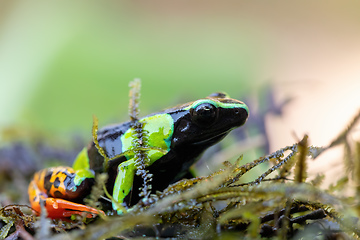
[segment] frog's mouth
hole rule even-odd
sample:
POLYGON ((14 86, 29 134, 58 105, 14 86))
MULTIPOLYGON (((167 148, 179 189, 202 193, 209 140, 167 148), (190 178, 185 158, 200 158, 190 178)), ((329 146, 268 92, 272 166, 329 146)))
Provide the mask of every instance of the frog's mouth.
POLYGON ((227 132, 222 132, 222 133, 209 138, 207 138, 203 140, 194 142, 193 145, 202 145, 207 144, 205 145, 210 145, 214 144, 218 142, 226 136, 229 132, 229 131, 227 132))

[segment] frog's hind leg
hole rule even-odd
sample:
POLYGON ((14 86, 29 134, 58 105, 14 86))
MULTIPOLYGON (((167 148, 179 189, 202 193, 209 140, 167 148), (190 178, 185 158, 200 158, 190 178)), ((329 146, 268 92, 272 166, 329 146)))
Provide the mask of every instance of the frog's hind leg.
POLYGON ((69 167, 56 167, 52 168, 44 169, 36 173, 28 188, 29 199, 32 207, 39 215, 41 211, 40 202, 44 200, 44 205, 50 218, 64 218, 69 217, 74 214, 86 214, 86 217, 91 218, 102 211, 77 203, 70 201, 73 200, 79 200, 88 194, 94 181, 94 178, 80 178, 83 174, 79 174, 69 167))

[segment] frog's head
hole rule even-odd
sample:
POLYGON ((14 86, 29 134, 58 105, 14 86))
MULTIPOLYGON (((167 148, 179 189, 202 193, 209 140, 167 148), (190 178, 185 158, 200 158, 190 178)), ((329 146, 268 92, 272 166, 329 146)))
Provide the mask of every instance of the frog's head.
POLYGON ((202 148, 206 148, 216 143, 226 136, 231 130, 244 124, 248 117, 249 111, 247 106, 241 101, 229 98, 225 93, 214 93, 207 97, 181 106, 178 110, 171 113, 175 121, 172 143, 172 147, 176 148, 182 146, 187 147, 192 146, 202 148))

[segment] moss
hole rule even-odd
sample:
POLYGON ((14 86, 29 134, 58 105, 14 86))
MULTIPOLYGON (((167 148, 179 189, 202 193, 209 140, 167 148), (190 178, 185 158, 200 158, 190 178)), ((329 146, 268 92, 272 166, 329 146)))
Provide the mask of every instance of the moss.
MULTIPOLYGON (((360 143, 348 138, 360 118, 360 111, 350 123, 327 147, 308 146, 308 136, 290 146, 286 146, 270 154, 264 156, 240 166, 241 155, 235 163, 225 162, 223 168, 207 176, 181 180, 167 187, 164 191, 149 195, 150 184, 144 166, 146 166, 146 152, 153 149, 147 146, 146 136, 141 125, 137 125, 138 107, 138 90, 134 91, 130 111, 131 119, 134 123, 134 128, 142 142, 134 141, 133 153, 138 156, 138 169, 145 171, 138 173, 144 176, 142 199, 131 211, 120 216, 103 216, 90 223, 86 222, 82 219, 76 219, 72 222, 54 221, 47 225, 44 216, 36 218, 22 207, 9 205, 0 209, 0 215, 3 222, 0 234, 2 238, 24 231, 31 235, 51 237, 53 239, 118 239, 144 237, 207 238, 231 239, 232 237, 250 239, 268 238, 281 239, 292 239, 323 237, 329 239, 335 239, 340 236, 360 238, 359 224, 360 208, 360 197, 358 193, 360 184, 359 161, 360 143), (308 159, 315 159, 325 151, 340 145, 345 148, 343 165, 347 170, 338 182, 325 189, 319 187, 325 175, 321 173, 312 179, 308 179, 307 166, 311 164, 308 159), (244 176, 264 162, 273 163, 270 167, 262 172, 253 181, 243 182, 244 176), (353 195, 345 196, 340 192, 344 189, 353 190, 353 195)), ((99 198, 104 198, 106 175, 99 176, 87 203, 98 208, 99 198)), ((96 141, 97 123, 95 118, 93 130, 94 141, 101 154, 101 149, 96 141)))

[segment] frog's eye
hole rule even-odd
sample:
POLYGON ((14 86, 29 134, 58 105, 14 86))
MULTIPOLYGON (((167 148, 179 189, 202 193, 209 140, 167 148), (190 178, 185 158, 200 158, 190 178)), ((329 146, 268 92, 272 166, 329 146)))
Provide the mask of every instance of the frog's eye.
POLYGON ((217 114, 217 109, 213 104, 207 103, 203 103, 201 104, 200 104, 194 108, 191 109, 191 113, 193 121, 198 124, 201 125, 208 126, 212 124, 216 120, 217 114))

